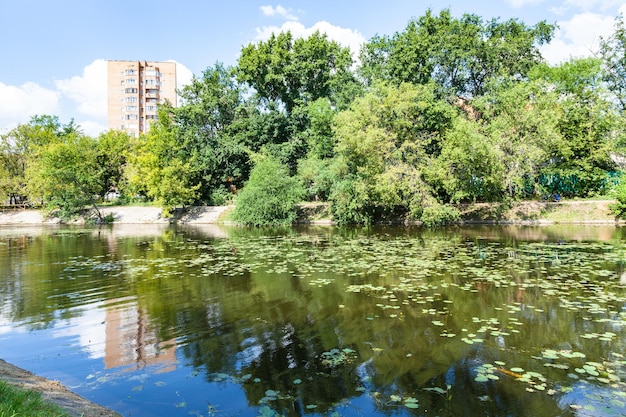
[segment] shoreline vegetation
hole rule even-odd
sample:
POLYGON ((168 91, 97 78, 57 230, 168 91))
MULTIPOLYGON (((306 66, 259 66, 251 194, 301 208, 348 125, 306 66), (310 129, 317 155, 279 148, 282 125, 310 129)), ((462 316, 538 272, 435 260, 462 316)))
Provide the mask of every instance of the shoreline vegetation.
MULTIPOLYGON (((564 223, 569 224, 620 224, 624 222, 611 211, 610 206, 615 200, 567 200, 556 202, 523 201, 511 203, 484 203, 462 204, 454 206, 460 212, 458 220, 451 222, 452 225, 489 224, 536 225, 564 223)), ((162 208, 152 206, 107 206, 100 209, 101 213, 111 219, 113 224, 232 224, 230 218, 235 206, 193 206, 174 210, 171 217, 164 217, 162 208)), ((6 226, 15 225, 41 225, 64 224, 76 225, 87 224, 94 219, 90 211, 70 221, 64 221, 53 215, 46 217, 42 211, 30 209, 0 211, 0 225, 6 226)), ((328 203, 303 203, 298 205, 297 215, 294 225, 335 225, 328 203)), ((379 224, 406 225, 417 225, 421 223, 402 218, 380 220, 379 224)))
MULTIPOLYGON (((617 16, 613 34, 601 40, 593 58, 573 58, 554 67, 545 63, 539 47, 550 43, 558 27, 542 21, 530 26, 516 19, 490 21, 471 13, 455 18, 447 8, 437 14, 429 9, 424 16, 411 19, 403 31, 371 38, 360 51, 351 51, 318 31, 304 40, 286 32, 243 47, 234 67, 215 63, 180 91, 181 107, 162 102, 149 132, 138 137, 113 130, 91 138, 72 120, 64 125, 53 115, 38 115, 0 136, 0 202, 11 204, 39 202, 58 217, 48 217, 38 210, 0 211, 0 226, 103 223, 124 224, 344 224, 521 224, 623 224, 620 215, 626 214, 626 181, 619 181, 626 166, 626 84, 626 30, 622 16, 617 16), (156 206, 97 206, 114 198, 126 203, 137 201, 156 206), (616 200, 577 200, 573 198, 615 195, 616 200), (557 202, 536 201, 541 195, 566 198, 557 202), (84 206, 94 207, 85 216, 84 206)), ((76 415, 116 415, 82 412, 76 415)))
MULTIPOLYGON (((46 404, 51 404, 61 409, 65 413, 53 414, 53 416, 64 417, 120 417, 120 414, 90 401, 74 393, 57 381, 52 381, 32 373, 28 371, 8 363, 0 358, 0 380, 15 389, 17 397, 21 393, 38 401, 37 397, 46 404)), ((15 414, 21 416, 27 414, 15 414)))
MULTIPOLYGON (((550 43, 559 28, 543 20, 531 26, 517 19, 488 20, 474 14, 454 16, 448 8, 436 13, 429 8, 424 15, 410 19, 402 31, 374 36, 357 51, 343 46, 319 31, 303 39, 288 31, 271 35, 269 39, 242 46, 234 66, 216 62, 179 90, 180 106, 166 101, 155 106, 148 131, 137 136, 115 129, 91 138, 73 120, 63 124, 56 115, 37 115, 0 136, 0 204, 38 204, 68 222, 91 206, 97 222, 124 221, 99 210, 110 202, 153 205, 163 208, 159 220, 166 223, 177 207, 236 205, 230 219, 234 223, 255 226, 289 225, 299 221, 296 210, 302 201, 328 203, 332 221, 342 225, 406 222, 435 226, 465 221, 461 204, 471 202, 497 204, 497 212, 472 211, 479 221, 576 221, 576 217, 554 220, 552 211, 509 213, 508 202, 613 197, 619 201, 612 206, 616 215, 626 214, 626 181, 620 181, 626 166, 626 30, 622 16, 616 16, 613 33, 599 41, 592 58, 572 58, 557 65, 548 64, 541 54, 542 46, 550 43)), ((138 100, 134 87, 124 90, 126 104, 138 100)), ((128 105, 126 110, 135 112, 136 105, 128 105)))

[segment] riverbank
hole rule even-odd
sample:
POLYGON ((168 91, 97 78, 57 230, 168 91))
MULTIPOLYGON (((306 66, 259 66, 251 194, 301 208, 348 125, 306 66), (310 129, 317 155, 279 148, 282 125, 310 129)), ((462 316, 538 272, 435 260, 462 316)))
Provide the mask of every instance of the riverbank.
POLYGON ((609 207, 615 200, 564 200, 559 202, 548 202, 526 201, 511 203, 482 203, 459 205, 457 206, 461 214, 460 219, 461 223, 470 224, 476 223, 483 224, 612 224, 619 224, 624 222, 612 213, 609 207))
POLYGON ((10 364, 0 359, 0 379, 21 389, 30 390, 38 392, 42 395, 43 400, 54 404, 64 409, 70 417, 121 417, 118 413, 89 401, 72 392, 57 381, 51 381, 42 377, 35 375, 28 371, 10 364))
MULTIPOLYGON (((203 224, 214 224, 219 222, 220 217, 230 210, 233 206, 204 206, 190 207, 174 212, 173 218, 164 218, 160 207, 145 206, 107 206, 100 208, 101 215, 105 217, 109 216, 113 219, 113 223, 126 224, 156 224, 160 223, 203 224)), ((0 212, 0 225, 23 225, 46 224, 58 224, 62 221, 55 216, 47 217, 40 210, 17 210, 0 212)), ((88 215, 69 222, 71 224, 82 224, 95 217, 91 211, 88 215)))
MULTIPOLYGON (((619 224, 623 222, 610 211, 609 206, 614 200, 566 200, 559 202, 547 202, 525 201, 513 203, 482 203, 457 205, 460 215, 459 224, 556 224, 560 223, 575 224, 619 224)), ((233 206, 197 206, 175 211, 172 218, 163 218, 161 208, 146 206, 112 206, 100 208, 102 215, 112 217, 115 224, 153 224, 157 223, 200 224, 216 224, 225 222, 233 206)), ((61 221, 54 217, 46 218, 39 210, 18 210, 0 212, 0 225, 57 224, 61 221)), ((298 222, 304 224, 333 224, 328 203, 305 203, 300 206, 298 222)), ((85 223, 88 219, 83 217, 71 222, 71 224, 85 223)), ((400 219, 397 223, 403 223, 400 219)))

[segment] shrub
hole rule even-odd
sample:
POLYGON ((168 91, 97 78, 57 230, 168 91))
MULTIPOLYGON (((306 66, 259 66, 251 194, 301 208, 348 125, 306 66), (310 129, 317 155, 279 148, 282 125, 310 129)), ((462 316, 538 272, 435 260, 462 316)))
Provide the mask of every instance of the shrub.
POLYGON ((449 205, 436 203, 438 204, 429 205, 423 208, 420 219, 424 225, 429 227, 440 226, 451 223, 458 220, 460 216, 458 209, 449 205))
POLYGON ((298 176, 302 181, 305 188, 307 200, 312 201, 328 201, 333 186, 337 179, 337 175, 333 166, 334 159, 320 159, 316 157, 309 157, 300 160, 298 164, 298 176))
POLYGON ((291 224, 297 219, 297 204, 303 200, 304 192, 301 183, 295 178, 290 176, 288 167, 273 157, 264 157, 252 169, 249 179, 240 193, 236 201, 236 207, 233 213, 233 219, 240 223, 253 226, 291 224))
POLYGON ((609 205, 610 210, 617 216, 624 216, 626 213, 626 180, 622 180, 614 189, 613 191, 616 200, 615 203, 609 205))
POLYGON ((363 224, 368 225, 374 222, 375 216, 375 207, 368 192, 366 184, 361 181, 354 179, 345 179, 336 183, 333 188, 329 199, 331 203, 330 209, 334 220, 340 225, 351 224, 363 224))
POLYGON ((232 192, 224 187, 220 187, 212 191, 210 195, 210 204, 214 206, 224 206, 232 204, 235 196, 232 192))

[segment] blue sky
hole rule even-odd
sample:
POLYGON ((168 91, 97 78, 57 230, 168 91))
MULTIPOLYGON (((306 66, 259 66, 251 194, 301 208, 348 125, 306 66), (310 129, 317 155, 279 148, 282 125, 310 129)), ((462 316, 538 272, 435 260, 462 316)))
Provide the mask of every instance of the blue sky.
POLYGON ((429 7, 437 12, 448 7, 455 16, 471 13, 487 18, 517 18, 530 25, 542 20, 558 24, 560 29, 555 40, 542 50, 546 59, 555 64, 571 56, 589 56, 598 44, 598 37, 612 34, 616 16, 626 9, 626 0, 503 0, 499 1, 433 0, 375 0, 281 0, 275 3, 254 0, 230 1, 202 0, 0 0, 0 133, 29 120, 33 114, 57 114, 64 123, 74 118, 88 134, 96 135, 106 128, 106 59, 130 60, 175 61, 179 64, 179 81, 183 82, 219 61, 229 65, 235 64, 242 46, 268 38, 270 33, 288 29, 298 36, 307 36, 317 28, 353 50, 375 35, 390 35, 404 29, 410 18, 422 16, 429 7))

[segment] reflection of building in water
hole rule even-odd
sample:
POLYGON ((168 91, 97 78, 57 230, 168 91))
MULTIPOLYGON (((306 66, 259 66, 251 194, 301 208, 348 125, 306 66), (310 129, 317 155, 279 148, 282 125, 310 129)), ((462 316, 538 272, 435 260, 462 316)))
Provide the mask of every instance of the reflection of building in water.
POLYGON ((174 341, 160 342, 153 329, 148 328, 147 314, 133 302, 129 304, 116 305, 106 309, 106 334, 104 360, 106 369, 133 365, 137 368, 142 368, 149 365, 162 365, 160 372, 168 372, 175 369, 175 355, 176 351, 174 341), (167 346, 165 349, 160 346, 167 346))

